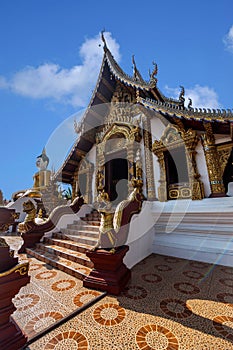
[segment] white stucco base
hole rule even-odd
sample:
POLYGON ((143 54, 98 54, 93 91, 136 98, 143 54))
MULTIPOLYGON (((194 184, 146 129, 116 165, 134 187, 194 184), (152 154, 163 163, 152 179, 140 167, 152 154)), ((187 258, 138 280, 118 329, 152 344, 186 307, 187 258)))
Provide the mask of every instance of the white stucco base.
POLYGON ((186 259, 217 264, 228 266, 233 266, 233 244, 232 239, 227 236, 215 235, 207 235, 187 233, 183 234, 177 233, 163 234, 155 232, 153 243, 153 253, 170 256, 178 257, 186 259))
POLYGON ((152 213, 152 209, 153 203, 151 202, 144 202, 142 208, 141 213, 133 215, 130 225, 128 239, 126 243, 130 248, 125 257, 124 262, 128 268, 131 268, 146 257, 152 253, 154 225, 154 221, 152 213))
POLYGON ((155 220, 153 246, 154 253, 178 257, 188 259, 229 266, 233 266, 233 199, 228 197, 222 198, 210 198, 199 201, 172 201, 165 203, 154 202, 153 209, 153 215, 155 220))
POLYGON ((152 253, 160 254, 170 256, 228 266, 233 266, 233 198, 226 197, 224 198, 210 198, 200 201, 182 200, 163 203, 157 202, 148 202, 144 203, 143 208, 140 214, 134 216, 131 222, 128 243, 130 249, 126 256, 124 261, 129 268, 133 267, 137 263, 152 253))

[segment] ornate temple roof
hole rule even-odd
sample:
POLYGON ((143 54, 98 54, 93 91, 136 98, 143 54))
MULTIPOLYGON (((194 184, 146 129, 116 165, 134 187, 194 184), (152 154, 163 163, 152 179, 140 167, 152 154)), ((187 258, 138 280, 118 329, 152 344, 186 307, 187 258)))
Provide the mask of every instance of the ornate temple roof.
POLYGON ((162 102, 150 99, 145 99, 139 96, 137 98, 137 102, 141 104, 145 107, 155 111, 167 114, 171 116, 175 116, 179 118, 183 118, 188 120, 205 121, 211 122, 215 121, 223 123, 226 122, 233 122, 233 110, 227 109, 228 110, 222 109, 196 108, 189 108, 183 107, 182 109, 179 105, 175 105, 166 101, 162 102))
POLYGON ((124 72, 114 58, 106 43, 103 33, 102 37, 104 53, 98 79, 88 106, 81 120, 77 124, 75 121, 75 129, 78 135, 77 140, 65 160, 61 167, 54 176, 54 178, 65 183, 71 183, 73 178, 74 172, 82 158, 85 154, 89 152, 95 142, 95 138, 98 127, 102 124, 109 110, 109 106, 118 81, 137 96, 136 103, 147 110, 161 114, 171 122, 180 119, 184 120, 188 127, 193 127, 201 130, 203 122, 213 122, 215 125, 215 131, 221 133, 228 133, 233 122, 233 114, 232 110, 227 110, 198 108, 192 108, 190 100, 189 106, 185 108, 184 88, 181 87, 180 95, 178 100, 165 97, 157 86, 157 73, 158 69, 157 64, 153 62, 154 68, 150 76, 150 81, 145 81, 138 70, 133 55, 132 60, 134 69, 132 77, 124 72))

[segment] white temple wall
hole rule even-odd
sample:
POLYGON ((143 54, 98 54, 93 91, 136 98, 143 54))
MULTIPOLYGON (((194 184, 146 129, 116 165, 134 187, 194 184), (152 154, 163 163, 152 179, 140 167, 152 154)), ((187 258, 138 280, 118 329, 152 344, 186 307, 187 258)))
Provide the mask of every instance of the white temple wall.
POLYGON ((160 140, 162 135, 163 135, 164 131, 166 127, 166 125, 157 117, 153 117, 155 118, 151 119, 151 127, 152 141, 152 145, 155 140, 160 140))
POLYGON ((196 159, 197 167, 198 171, 201 176, 200 179, 203 183, 204 185, 204 189, 205 197, 209 197, 209 196, 211 193, 210 183, 209 180, 208 171, 206 163, 204 151, 200 140, 196 148, 197 155, 196 153, 196 159))

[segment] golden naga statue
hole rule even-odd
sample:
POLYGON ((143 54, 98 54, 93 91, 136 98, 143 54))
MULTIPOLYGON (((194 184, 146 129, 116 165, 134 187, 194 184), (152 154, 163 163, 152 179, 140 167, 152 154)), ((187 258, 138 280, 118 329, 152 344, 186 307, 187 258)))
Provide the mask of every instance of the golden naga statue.
POLYGON ((110 251, 110 253, 115 253, 117 247, 119 247, 125 244, 127 240, 129 228, 129 223, 132 215, 140 212, 142 204, 144 197, 142 193, 142 183, 141 179, 137 178, 137 179, 134 178, 132 182, 134 189, 127 199, 120 202, 117 206, 115 210, 113 209, 107 193, 103 190, 99 193, 95 206, 101 216, 101 221, 100 225, 98 242, 92 250, 102 249, 110 251))
MULTIPOLYGON (((93 248, 92 250, 96 250, 97 248, 115 247, 116 240, 114 236, 113 220, 114 214, 114 210, 112 209, 112 205, 109 199, 109 195, 104 190, 100 191, 95 204, 96 209, 97 209, 101 216, 101 219, 99 231, 99 238, 97 243, 93 248)), ((111 250, 112 254, 115 250, 113 248, 111 250)))
POLYGON ((20 233, 24 233, 28 231, 30 228, 30 222, 34 222, 34 221, 36 217, 36 211, 37 211, 35 206, 31 200, 29 200, 23 203, 23 211, 26 212, 26 216, 24 222, 18 224, 18 230, 20 233))

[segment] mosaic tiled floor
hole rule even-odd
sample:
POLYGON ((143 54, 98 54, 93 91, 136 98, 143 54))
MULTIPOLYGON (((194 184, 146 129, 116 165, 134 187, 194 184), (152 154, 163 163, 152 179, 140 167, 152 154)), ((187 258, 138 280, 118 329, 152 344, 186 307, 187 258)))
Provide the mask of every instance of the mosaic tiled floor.
MULTIPOLYGON (((87 289, 83 287, 82 281, 50 266, 32 257, 29 257, 22 253, 19 257, 21 262, 25 260, 30 261, 29 275, 31 276, 30 283, 23 287, 13 300, 14 304, 17 309, 13 314, 13 318, 24 331, 29 339, 55 322, 70 314, 73 311, 79 308, 94 298, 102 294, 102 292, 87 289)), ((20 238, 16 236, 6 236, 5 239, 10 246, 17 251, 21 245, 20 238)))
MULTIPOLYGON (((78 349, 101 350, 132 350, 136 349, 151 350, 188 350, 233 350, 233 268, 220 266, 214 266, 204 263, 157 255, 151 255, 132 269, 132 279, 121 295, 117 297, 108 296, 71 320, 29 346, 29 350, 71 350, 78 349)), ((95 292, 82 288, 80 281, 54 269, 50 269, 32 258, 31 267, 32 283, 22 288, 16 300, 18 309, 14 316, 24 330, 32 335, 39 330, 43 328, 44 322, 48 325, 52 320, 62 318, 66 312, 95 296, 95 292), (44 290, 43 296, 39 293, 44 290)))

